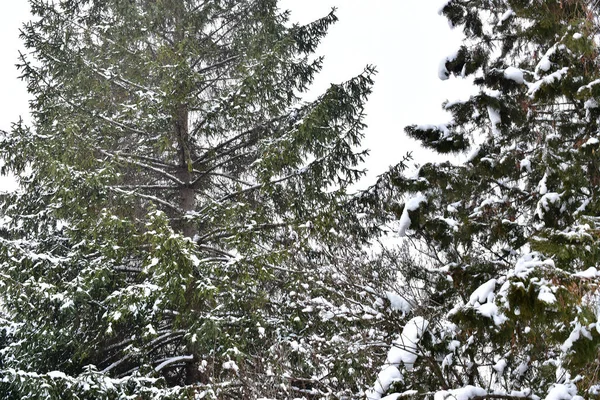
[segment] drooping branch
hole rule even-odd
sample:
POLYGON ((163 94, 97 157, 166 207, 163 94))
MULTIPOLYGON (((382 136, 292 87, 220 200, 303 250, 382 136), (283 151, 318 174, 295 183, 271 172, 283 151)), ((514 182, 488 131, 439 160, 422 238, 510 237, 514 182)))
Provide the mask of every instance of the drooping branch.
POLYGON ((144 194, 134 191, 128 191, 121 189, 117 187, 108 187, 108 189, 113 191, 117 193, 140 198, 151 201, 164 206, 170 209, 178 214, 182 214, 183 212, 179 207, 163 199, 159 198, 155 196, 144 194))
POLYGON ((98 151, 107 156, 113 159, 121 160, 126 162, 126 163, 134 165, 156 173, 174 182, 180 187, 185 186, 184 182, 175 176, 161 169, 157 168, 145 163, 126 157, 121 157, 117 154, 112 153, 100 148, 97 148, 98 151))

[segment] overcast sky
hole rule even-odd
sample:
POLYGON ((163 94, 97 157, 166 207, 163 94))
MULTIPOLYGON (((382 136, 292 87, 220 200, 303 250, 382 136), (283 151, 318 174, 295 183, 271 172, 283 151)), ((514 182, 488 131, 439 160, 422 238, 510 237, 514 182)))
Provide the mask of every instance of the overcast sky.
MULTIPOLYGON (((292 11, 292 21, 305 23, 325 15, 333 7, 337 7, 339 20, 316 52, 325 56, 324 69, 315 82, 312 94, 322 93, 332 82, 342 82, 361 72, 367 64, 375 65, 378 71, 374 91, 367 106, 367 128, 364 146, 372 151, 366 165, 369 171, 365 185, 401 159, 407 151, 413 151, 416 162, 423 163, 431 159, 431 155, 421 150, 418 145, 404 136, 403 128, 410 124, 447 122, 449 117, 441 108, 441 103, 447 99, 453 100, 468 97, 468 84, 459 80, 440 81, 438 77, 439 61, 459 47, 461 38, 460 32, 451 30, 445 18, 437 14, 442 0, 282 0, 281 7, 292 11)), ((18 29, 28 18, 28 5, 26 0, 6 0, 0 15, 0 109, 0 129, 10 129, 10 123, 22 116, 27 117, 27 96, 24 83, 17 80, 18 72, 14 65, 18 60, 18 50, 21 46, 18 29)), ((0 189, 6 189, 7 180, 0 180, 0 189)))

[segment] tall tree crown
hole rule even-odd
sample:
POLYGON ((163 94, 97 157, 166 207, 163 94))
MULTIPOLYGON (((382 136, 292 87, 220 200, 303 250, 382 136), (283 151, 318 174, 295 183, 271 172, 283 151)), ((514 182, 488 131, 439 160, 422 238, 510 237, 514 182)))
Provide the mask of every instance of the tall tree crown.
POLYGON ((362 138, 364 101, 371 90, 373 70, 370 66, 359 76, 331 87, 314 102, 300 101, 323 61, 312 54, 336 17, 333 12, 307 25, 292 25, 274 0, 166 0, 154 1, 30 0, 34 19, 24 27, 22 36, 28 50, 19 65, 32 97, 33 128, 19 124, 0 141, 4 170, 18 173, 22 190, 4 198, 5 234, 0 243, 3 315, 0 393, 7 398, 37 397, 54 398, 181 398, 185 396, 290 396, 296 392, 322 396, 359 394, 365 382, 359 370, 370 367, 368 324, 360 317, 374 300, 374 293, 356 289, 354 285, 366 271, 356 266, 364 256, 360 248, 374 230, 356 216, 358 204, 346 195, 345 189, 363 174, 358 166, 365 153, 357 149, 362 138))
POLYGON ((402 173, 398 167, 378 184, 379 194, 395 201, 387 204, 389 218, 397 219, 399 233, 406 234, 415 245, 413 256, 424 269, 411 278, 429 298, 414 323, 408 324, 390 352, 370 396, 378 399, 384 394, 409 392, 418 397, 435 394, 435 398, 524 398, 569 399, 598 397, 598 273, 598 166, 596 154, 598 143, 598 9, 595 2, 580 0, 450 0, 440 9, 454 27, 464 30, 464 46, 443 61, 439 78, 470 77, 480 92, 463 101, 443 104, 452 115, 451 123, 437 126, 417 125, 406 128, 408 134, 439 153, 459 153, 467 161, 424 164, 413 177, 402 173))

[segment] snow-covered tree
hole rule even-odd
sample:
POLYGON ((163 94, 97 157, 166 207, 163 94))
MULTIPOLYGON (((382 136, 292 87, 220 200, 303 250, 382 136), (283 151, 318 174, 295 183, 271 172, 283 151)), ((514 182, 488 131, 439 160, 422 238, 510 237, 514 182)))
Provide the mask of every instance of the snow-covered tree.
POLYGON ((0 344, 0 396, 4 398, 242 398, 349 397, 361 392, 375 367, 369 355, 381 349, 371 321, 381 313, 370 306, 382 303, 368 282, 380 275, 363 264, 362 246, 373 230, 361 217, 361 203, 346 196, 346 188, 360 177, 363 104, 371 89, 373 68, 342 84, 334 84, 312 103, 299 100, 323 62, 311 54, 336 18, 333 13, 305 26, 291 24, 274 0, 61 0, 30 0, 33 18, 22 30, 26 49, 20 66, 31 96, 32 128, 18 123, 0 142, 4 171, 17 174, 21 189, 3 198, 0 246, 1 323, 0 344))
POLYGON ((399 167, 389 172, 370 193, 372 202, 380 201, 399 234, 406 237, 415 266, 401 279, 410 283, 424 302, 398 332, 368 397, 372 399, 408 397, 443 399, 568 399, 597 398, 600 394, 599 256, 600 176, 598 153, 600 143, 599 120, 600 76, 598 2, 583 0, 449 0, 441 10, 453 26, 465 31, 464 45, 441 64, 440 78, 463 77, 472 79, 479 92, 466 100, 443 104, 453 117, 447 125, 413 125, 405 131, 438 153, 458 155, 449 162, 427 163, 411 174, 399 167))

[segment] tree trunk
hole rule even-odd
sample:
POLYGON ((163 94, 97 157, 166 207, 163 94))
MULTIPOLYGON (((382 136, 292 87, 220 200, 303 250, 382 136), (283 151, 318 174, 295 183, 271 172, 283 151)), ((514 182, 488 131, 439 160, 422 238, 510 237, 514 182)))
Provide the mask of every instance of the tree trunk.
POLYGON ((192 186, 193 175, 190 170, 191 166, 191 157, 189 137, 188 111, 186 105, 181 105, 176 113, 177 118, 175 124, 178 143, 178 151, 179 157, 178 164, 178 177, 184 184, 179 189, 179 205, 182 211, 182 216, 181 223, 176 228, 180 233, 189 238, 193 238, 198 232, 194 223, 186 218, 189 212, 195 210, 195 192, 192 186))

